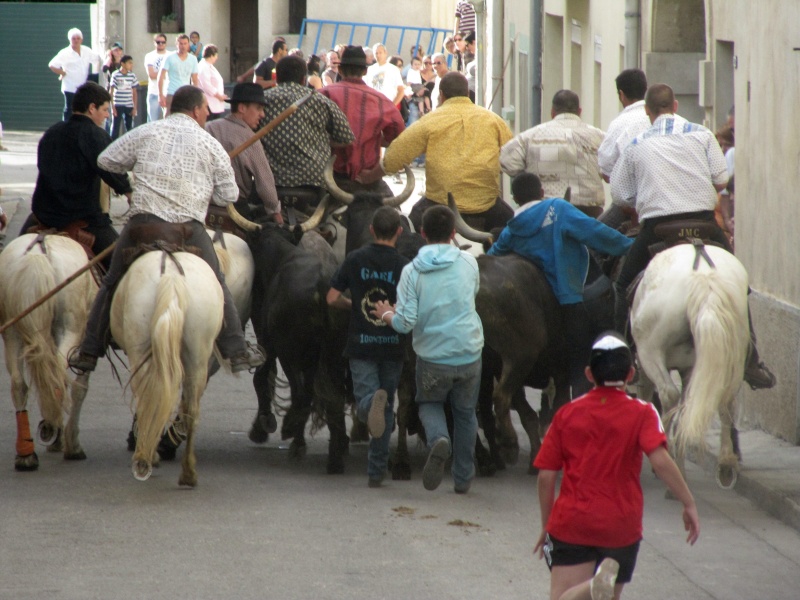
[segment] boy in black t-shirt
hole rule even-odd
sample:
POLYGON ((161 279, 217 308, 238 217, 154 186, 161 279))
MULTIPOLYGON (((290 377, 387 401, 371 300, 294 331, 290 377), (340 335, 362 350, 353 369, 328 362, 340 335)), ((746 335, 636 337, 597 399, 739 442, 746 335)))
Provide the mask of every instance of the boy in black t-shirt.
POLYGON ((382 207, 374 214, 370 230, 374 238, 373 243, 348 254, 332 279, 326 302, 333 307, 352 310, 345 356, 349 358, 359 419, 367 423, 371 438, 368 451, 368 485, 379 488, 387 470, 390 438, 393 427, 393 401, 403 367, 404 357, 403 336, 369 313, 379 299, 392 304, 396 303, 396 288, 402 269, 409 261, 397 252, 395 244, 402 231, 399 211, 389 207, 382 207), (352 300, 341 295, 346 289, 350 290, 352 300))

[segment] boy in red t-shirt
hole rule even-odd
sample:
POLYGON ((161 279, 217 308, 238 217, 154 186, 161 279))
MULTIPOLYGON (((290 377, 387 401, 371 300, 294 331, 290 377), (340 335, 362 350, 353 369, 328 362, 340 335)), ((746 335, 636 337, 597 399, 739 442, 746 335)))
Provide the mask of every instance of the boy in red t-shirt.
POLYGON ((557 411, 533 466, 539 469, 538 490, 543 528, 533 552, 545 557, 551 572, 551 600, 619 600, 624 584, 631 580, 642 535, 643 500, 640 479, 643 453, 647 455, 656 474, 683 505, 683 519, 688 543, 694 544, 699 535, 699 519, 694 499, 677 467, 666 449, 666 438, 660 418, 652 405, 627 396, 624 389, 635 373, 630 350, 619 333, 608 331, 594 341, 586 377, 595 384, 594 389, 557 411), (559 495, 555 497, 557 475, 563 469, 563 478, 559 495))

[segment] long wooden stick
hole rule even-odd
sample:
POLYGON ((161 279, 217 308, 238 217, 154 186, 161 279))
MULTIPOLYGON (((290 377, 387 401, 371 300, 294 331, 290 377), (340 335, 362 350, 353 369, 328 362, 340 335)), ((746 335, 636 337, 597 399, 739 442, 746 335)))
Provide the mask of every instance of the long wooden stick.
MULTIPOLYGON (((65 287, 74 281, 93 266, 99 262, 115 248, 117 242, 115 241, 89 262, 74 273, 57 286, 35 302, 22 312, 0 327, 0 334, 39 307, 65 287)), ((283 121, 290 116, 311 97, 313 93, 296 101, 253 135, 250 139, 228 153, 231 159, 235 157, 273 130, 283 121)))
POLYGON ((228 153, 231 159, 232 159, 265 136, 279 125, 283 121, 290 116, 301 106, 313 96, 313 92, 298 100, 288 107, 258 131, 248 140, 228 153))
POLYGON ((60 284, 51 290, 15 317, 0 327, 0 334, 39 307, 68 285, 74 281, 112 252, 117 243, 115 240, 111 245, 95 256, 92 260, 68 277, 60 284))

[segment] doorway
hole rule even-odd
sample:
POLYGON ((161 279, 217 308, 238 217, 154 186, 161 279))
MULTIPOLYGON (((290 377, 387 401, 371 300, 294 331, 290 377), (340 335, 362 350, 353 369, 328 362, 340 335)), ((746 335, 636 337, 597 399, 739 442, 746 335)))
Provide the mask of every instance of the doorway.
POLYGON ((246 72, 258 62, 260 58, 258 43, 258 24, 259 20, 258 9, 258 0, 230 0, 230 16, 231 32, 230 36, 231 52, 231 64, 230 68, 231 80, 246 72))

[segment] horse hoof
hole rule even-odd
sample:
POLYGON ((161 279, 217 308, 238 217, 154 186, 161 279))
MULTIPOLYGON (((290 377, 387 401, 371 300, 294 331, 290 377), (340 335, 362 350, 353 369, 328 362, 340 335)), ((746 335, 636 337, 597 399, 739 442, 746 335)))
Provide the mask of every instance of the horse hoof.
POLYGON ((39 465, 38 457, 35 452, 26 456, 16 456, 15 461, 15 471, 28 472, 37 470, 39 465))
POLYGON ((152 466, 147 462, 143 460, 134 460, 132 467, 132 471, 134 478, 140 481, 145 481, 149 479, 152 473, 152 466))
POLYGON ((307 451, 307 447, 305 443, 300 443, 293 441, 290 445, 288 455, 290 459, 300 460, 305 458, 307 451))
POLYGON ((48 446, 54 443, 58 438, 59 428, 53 427, 53 425, 43 420, 39 422, 37 430, 37 437, 41 443, 48 446))
POLYGON ((157 448, 157 452, 161 460, 168 461, 174 460, 176 456, 178 446, 177 446, 168 438, 162 437, 157 448))
POLYGON ((178 481, 179 486, 183 486, 192 488, 196 487, 198 481, 196 474, 182 474, 178 481))
POLYGON ((269 435, 262 427, 257 418, 252 425, 249 431, 248 436, 250 441, 256 444, 262 444, 266 443, 269 439, 269 435))
POLYGON ((478 466, 477 472, 480 477, 494 477, 497 470, 495 465, 491 463, 483 464, 478 466))
POLYGON ((398 462, 392 466, 392 480, 397 481, 407 481, 411 480, 411 469, 409 463, 400 463, 398 462))
POLYGON ((727 465, 718 465, 716 475, 716 481, 720 488, 727 490, 733 489, 738 479, 738 472, 735 467, 727 465))
POLYGON ((87 456, 84 451, 81 449, 77 451, 65 452, 64 457, 65 460, 86 460, 87 456))

